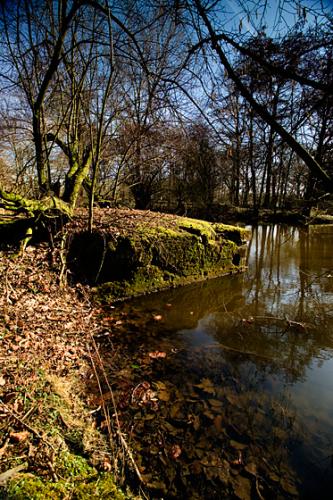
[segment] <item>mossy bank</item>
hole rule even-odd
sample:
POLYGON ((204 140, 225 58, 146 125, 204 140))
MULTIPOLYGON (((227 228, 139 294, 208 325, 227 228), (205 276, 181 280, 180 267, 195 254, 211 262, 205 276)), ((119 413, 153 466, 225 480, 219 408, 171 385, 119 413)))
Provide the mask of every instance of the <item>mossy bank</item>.
POLYGON ((248 231, 239 227, 222 224, 216 224, 194 219, 150 212, 111 210, 96 227, 94 232, 76 231, 69 241, 68 264, 76 277, 92 285, 98 285, 96 289, 99 297, 116 300, 151 292, 241 270, 243 246, 249 235, 248 231))
MULTIPOLYGON (((29 389, 34 399, 25 401, 25 405, 30 404, 29 414, 33 413, 38 403, 38 411, 33 414, 32 423, 23 430, 9 432, 10 440, 2 451, 6 450, 7 472, 0 474, 0 498, 17 500, 76 499, 94 499, 111 498, 117 500, 133 499, 134 495, 120 490, 116 484, 113 473, 103 471, 103 464, 110 464, 112 460, 106 436, 97 430, 89 411, 82 403, 82 399, 77 396, 81 389, 73 377, 60 377, 39 370, 30 386, 22 387, 22 391, 29 389), (10 469, 9 463, 16 465, 10 469)), ((19 397, 17 392, 15 401, 19 402, 19 397)), ((16 420, 15 425, 21 425, 16 420)))

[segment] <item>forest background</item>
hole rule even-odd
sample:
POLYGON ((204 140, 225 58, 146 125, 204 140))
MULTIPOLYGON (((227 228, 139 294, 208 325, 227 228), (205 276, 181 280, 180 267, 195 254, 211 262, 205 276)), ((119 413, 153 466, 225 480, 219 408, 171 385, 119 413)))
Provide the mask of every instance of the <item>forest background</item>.
POLYGON ((255 208, 278 208, 302 207, 314 204, 333 191, 333 127, 332 92, 333 20, 330 2, 261 1, 131 0, 120 2, 108 0, 2 0, 0 12, 1 37, 0 42, 0 208, 31 213, 54 209, 70 213, 76 205, 90 205, 90 226, 95 203, 209 216, 219 207, 228 205, 255 208))

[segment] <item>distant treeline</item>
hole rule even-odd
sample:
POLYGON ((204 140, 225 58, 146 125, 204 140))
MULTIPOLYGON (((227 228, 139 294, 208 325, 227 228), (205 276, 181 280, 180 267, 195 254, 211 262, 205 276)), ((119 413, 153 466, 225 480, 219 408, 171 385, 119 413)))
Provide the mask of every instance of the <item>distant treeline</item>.
POLYGON ((251 2, 251 9, 237 10, 237 16, 226 11, 222 1, 213 2, 212 6, 198 0, 188 2, 142 1, 124 2, 76 0, 27 0, 23 2, 2 2, 0 10, 0 208, 24 205, 23 199, 42 199, 51 194, 72 208, 78 203, 124 205, 145 209, 163 209, 179 213, 208 211, 221 204, 252 208, 285 208, 314 203, 328 192, 333 193, 333 31, 332 18, 324 6, 277 1, 274 27, 265 21, 266 11, 261 2, 251 2))

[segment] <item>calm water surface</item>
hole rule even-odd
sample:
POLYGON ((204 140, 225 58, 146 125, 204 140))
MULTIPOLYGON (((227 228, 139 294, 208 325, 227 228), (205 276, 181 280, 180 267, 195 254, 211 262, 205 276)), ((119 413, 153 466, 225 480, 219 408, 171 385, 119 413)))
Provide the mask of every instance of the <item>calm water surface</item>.
POLYGON ((133 368, 139 382, 143 377, 157 394, 158 404, 139 404, 133 412, 132 438, 140 450, 142 470, 146 472, 152 487, 152 496, 158 498, 332 498, 333 410, 333 227, 313 226, 309 230, 280 226, 263 226, 254 229, 247 256, 248 271, 244 274, 230 276, 171 291, 148 296, 124 305, 124 312, 133 318, 133 368), (148 361, 143 356, 155 351, 166 353, 166 357, 148 361), (135 359, 139 343, 141 355, 135 359))

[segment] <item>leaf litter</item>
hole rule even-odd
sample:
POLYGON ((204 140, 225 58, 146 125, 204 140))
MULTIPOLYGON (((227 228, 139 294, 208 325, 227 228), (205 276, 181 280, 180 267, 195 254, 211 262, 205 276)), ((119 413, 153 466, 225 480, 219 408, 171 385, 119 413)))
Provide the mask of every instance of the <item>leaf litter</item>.
MULTIPOLYGON (((106 434, 99 425, 101 411, 95 404, 96 396, 99 392, 100 360, 95 348, 93 338, 103 336, 106 330, 97 307, 93 307, 88 289, 79 284, 73 285, 59 284, 59 270, 61 263, 58 247, 51 249, 44 243, 34 247, 28 247, 27 251, 18 257, 12 250, 0 251, 0 355, 1 363, 0 390, 0 486, 5 488, 17 477, 27 477, 52 483, 61 481, 66 492, 70 484, 73 495, 80 484, 93 479, 103 485, 109 485, 112 491, 116 487, 98 474, 110 471, 122 482, 124 463, 128 460, 134 468, 123 436, 119 434, 119 428, 113 416, 106 434), (70 466, 78 471, 73 476, 70 466), (93 370, 93 366, 97 367, 98 372, 93 370), (82 468, 83 460, 86 465, 82 468)), ((100 390, 107 393, 105 382, 100 390)), ((63 498, 63 492, 53 498, 63 498)))
MULTIPOLYGON (((2 252, 0 263, 0 316, 1 332, 0 357, 2 361, 0 380, 1 403, 0 407, 1 455, 0 474, 12 476, 23 469, 53 481, 60 475, 55 448, 72 451, 78 448, 90 457, 91 463, 101 470, 112 470, 114 475, 124 473, 133 486, 146 487, 146 494, 154 498, 221 498, 222 492, 224 498, 296 498, 298 494, 298 480, 291 467, 283 467, 288 462, 287 449, 293 436, 292 417, 285 409, 281 411, 262 395, 253 400, 253 395, 237 376, 222 369, 220 377, 206 368, 221 362, 221 353, 212 349, 207 355, 198 349, 188 355, 175 340, 165 341, 161 346, 160 336, 165 313, 173 304, 165 303, 163 315, 158 310, 153 314, 130 313, 124 308, 104 308, 92 305, 88 289, 81 285, 59 287, 57 262, 60 256, 54 256, 46 246, 31 248, 17 260, 2 252), (273 445, 271 434, 272 425, 277 429, 273 445), (57 398, 67 403, 59 410, 57 398), (66 380, 76 381, 66 388, 66 380), (54 428, 61 429, 56 435, 52 435, 54 428)), ((76 220, 77 230, 81 227, 80 221, 76 220)))

